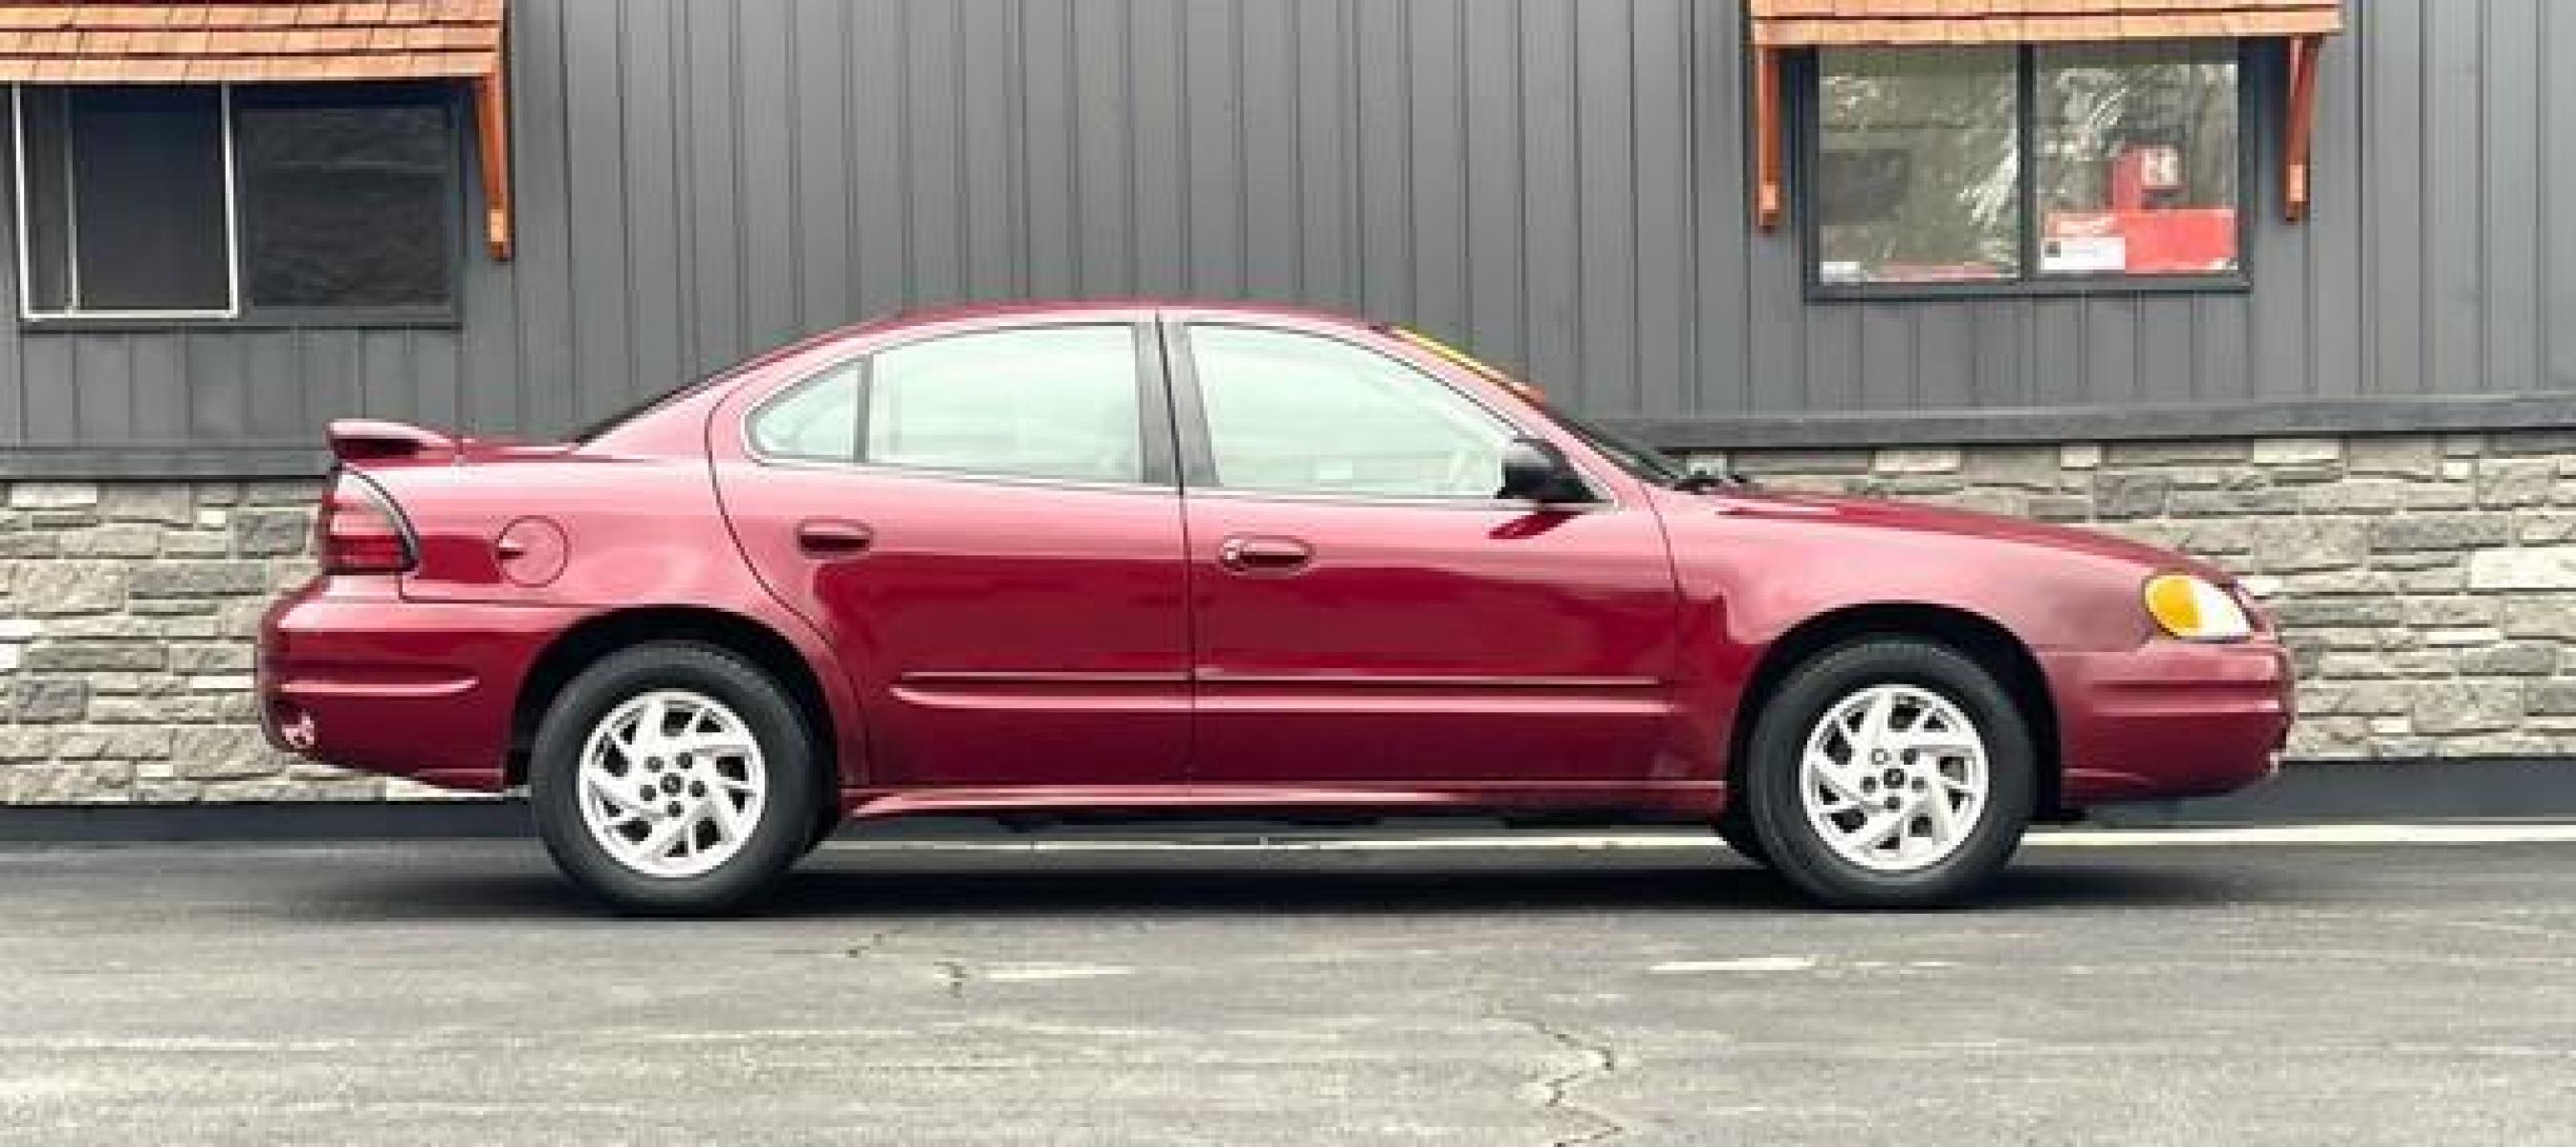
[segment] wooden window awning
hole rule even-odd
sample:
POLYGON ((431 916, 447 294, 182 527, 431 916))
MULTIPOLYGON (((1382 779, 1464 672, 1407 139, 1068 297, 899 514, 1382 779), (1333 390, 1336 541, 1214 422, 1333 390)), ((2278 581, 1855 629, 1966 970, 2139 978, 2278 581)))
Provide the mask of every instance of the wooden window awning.
POLYGON ((364 2, 221 0, 0 0, 0 84, 238 84, 449 80, 469 84, 474 97, 485 198, 485 232, 493 258, 508 259, 512 245, 505 45, 506 0, 371 0, 364 2))
POLYGON ((2341 0, 1751 0, 1753 42, 1758 46, 2001 44, 2204 38, 2292 37, 2331 34, 2342 30, 2341 0))
POLYGON ((1754 103, 1757 145, 1755 208, 1757 222, 1766 230, 1777 226, 1785 213, 1782 170, 1780 53, 1814 47, 1975 45, 2223 38, 2281 38, 2290 41, 2290 78, 2285 137, 2285 213, 2293 222, 2305 218, 2309 205, 2309 143, 2312 133, 2316 69, 2323 38, 2344 30, 2343 0, 1749 0, 1750 40, 1756 55, 1754 103))

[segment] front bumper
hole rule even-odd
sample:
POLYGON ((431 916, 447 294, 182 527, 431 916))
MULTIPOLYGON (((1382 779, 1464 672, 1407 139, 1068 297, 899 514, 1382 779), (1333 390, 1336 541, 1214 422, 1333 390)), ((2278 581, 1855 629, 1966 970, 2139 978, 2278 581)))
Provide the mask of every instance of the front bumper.
POLYGON ((2073 809, 2106 802, 2218 795, 2246 787, 2274 774, 2294 716, 2294 672, 2287 651, 2269 639, 2238 644, 2197 644, 2160 639, 2124 653, 2052 653, 2040 657, 2057 710, 2064 775, 2063 803, 2073 809))
POLYGON ((327 764, 455 789, 497 792, 505 786, 514 707, 529 668, 553 638, 581 618, 580 611, 540 607, 402 601, 388 579, 365 577, 324 577, 277 600, 261 625, 257 678, 262 727, 275 746, 327 764))

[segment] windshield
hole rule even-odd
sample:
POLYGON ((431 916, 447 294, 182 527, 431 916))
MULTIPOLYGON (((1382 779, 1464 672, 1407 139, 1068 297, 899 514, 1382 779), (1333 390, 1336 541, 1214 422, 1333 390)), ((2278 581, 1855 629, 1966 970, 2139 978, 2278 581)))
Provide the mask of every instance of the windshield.
POLYGON ((1669 486, 1691 480, 1692 474, 1687 465, 1654 447, 1619 432, 1593 424, 1544 404, 1538 404, 1542 413, 1633 477, 1656 484, 1669 486))

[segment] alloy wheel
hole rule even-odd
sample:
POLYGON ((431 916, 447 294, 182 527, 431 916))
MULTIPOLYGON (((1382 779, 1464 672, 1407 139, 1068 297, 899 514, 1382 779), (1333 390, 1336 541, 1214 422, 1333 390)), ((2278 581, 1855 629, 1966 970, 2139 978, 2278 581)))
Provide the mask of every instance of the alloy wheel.
POLYGON ((1904 874, 1931 868, 1955 854, 1975 829, 1988 804, 1990 782, 1986 744, 1977 727, 1958 704, 1932 690, 1915 685, 1883 684, 1855 690, 1827 709, 1806 738, 1801 760, 1799 790, 1806 817, 1819 838, 1841 859, 1877 874, 1904 874))
POLYGON ((582 819, 596 843, 619 865, 644 876, 673 879, 698 876, 717 868, 738 853, 760 823, 768 798, 766 759, 745 721, 730 707, 700 692, 665 689, 640 694, 618 705, 593 726, 581 753, 577 790, 582 819))

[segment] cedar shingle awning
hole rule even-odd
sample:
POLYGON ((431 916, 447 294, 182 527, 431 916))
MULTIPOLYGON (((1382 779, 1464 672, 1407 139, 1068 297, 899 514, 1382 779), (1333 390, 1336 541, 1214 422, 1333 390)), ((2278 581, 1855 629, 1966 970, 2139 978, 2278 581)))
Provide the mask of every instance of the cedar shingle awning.
POLYGON ((2293 223, 2305 218, 2310 206, 2311 143, 2317 67, 2324 37, 2344 31, 2343 0, 1747 0, 1756 71, 1754 102, 1757 153, 1753 205, 1758 226, 1774 229, 1785 215, 1780 58, 1785 50, 1820 47, 1980 45, 2225 38, 2281 38, 2289 42, 2290 81, 2284 135, 2284 214, 2293 223))
POLYGON ((237 84, 443 80, 470 83, 475 99, 486 202, 486 237, 495 258, 508 259, 512 242, 506 103, 506 0, 364 0, 360 2, 233 0, 0 0, 0 84, 237 84))
POLYGON ((2340 0, 1751 0, 1753 43, 1763 46, 1998 44, 2155 39, 2287 37, 2334 34, 2343 28, 2340 0))

